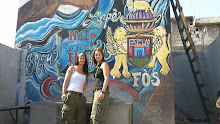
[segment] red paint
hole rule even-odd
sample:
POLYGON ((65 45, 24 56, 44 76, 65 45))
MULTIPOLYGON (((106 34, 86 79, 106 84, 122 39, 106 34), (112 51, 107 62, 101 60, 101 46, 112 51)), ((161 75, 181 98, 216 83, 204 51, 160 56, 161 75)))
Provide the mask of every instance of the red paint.
POLYGON ((89 31, 85 30, 86 34, 86 36, 85 40, 89 40, 88 37, 88 32, 89 31))
POLYGON ((146 56, 151 56, 151 47, 145 47, 146 52, 146 56))
POLYGON ((128 52, 130 57, 133 57, 134 55, 134 48, 130 46, 129 49, 129 51, 128 52))
POLYGON ((49 77, 47 78, 43 81, 43 82, 41 86, 41 92, 44 97, 51 100, 55 100, 62 99, 59 97, 54 96, 50 93, 49 88, 50 90, 50 86, 53 82, 57 82, 57 79, 54 77, 49 77))
POLYGON ((90 40, 91 45, 93 40, 96 36, 96 34, 94 33, 90 33, 89 35, 88 30, 83 30, 85 31, 85 35, 82 34, 84 33, 78 33, 78 31, 76 30, 72 31, 69 31, 69 41, 78 40, 78 41, 82 41, 84 37, 86 38, 84 40, 88 41, 89 40, 90 40))
POLYGON ((138 96, 139 94, 138 93, 134 88, 127 84, 121 81, 115 80, 110 80, 109 83, 110 86, 114 86, 124 90, 132 96, 133 96, 136 101, 138 100, 138 96))
POLYGON ((72 41, 72 37, 74 37, 74 40, 76 40, 77 30, 75 30, 73 35, 73 31, 69 31, 69 40, 72 41))
POLYGON ((69 57, 68 58, 68 62, 72 62, 72 57, 75 57, 74 58, 76 61, 77 53, 74 54, 74 56, 71 55, 74 53, 68 53, 69 57))
MULTIPOLYGON (((132 96, 133 96, 136 101, 138 100, 138 96, 139 94, 134 88, 127 84, 121 81, 115 80, 109 80, 109 84, 107 85, 112 86, 114 86, 118 88, 122 89, 132 96)), ((87 87, 87 88, 91 88, 96 84, 94 82, 90 83, 89 83, 87 87)))

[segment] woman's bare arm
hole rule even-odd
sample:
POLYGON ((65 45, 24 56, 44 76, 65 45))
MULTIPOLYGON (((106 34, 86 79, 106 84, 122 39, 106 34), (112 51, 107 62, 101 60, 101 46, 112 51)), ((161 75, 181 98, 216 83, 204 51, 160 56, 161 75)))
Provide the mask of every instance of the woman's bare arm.
POLYGON ((67 69, 64 81, 62 88, 62 98, 61 96, 62 100, 64 100, 66 96, 64 94, 66 93, 66 89, 69 82, 70 78, 72 74, 75 70, 75 67, 73 66, 71 66, 67 69))
POLYGON ((109 66, 107 62, 103 62, 101 66, 102 70, 103 70, 104 80, 102 91, 105 92, 109 82, 109 66))
POLYGON ((85 82, 83 88, 83 96, 84 94, 87 86, 87 82, 85 82))

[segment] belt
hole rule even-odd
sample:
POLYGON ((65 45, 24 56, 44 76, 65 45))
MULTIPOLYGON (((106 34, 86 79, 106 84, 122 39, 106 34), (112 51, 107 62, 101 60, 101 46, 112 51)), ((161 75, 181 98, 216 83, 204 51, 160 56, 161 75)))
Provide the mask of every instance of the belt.
MULTIPOLYGON (((94 88, 93 91, 103 90, 102 89, 102 88, 94 88)), ((109 90, 107 87, 106 90, 109 90)))
POLYGON ((103 90, 101 89, 103 88, 97 88, 93 89, 93 91, 103 90))
POLYGON ((82 97, 84 95, 82 93, 73 91, 68 91, 68 93, 73 94, 74 94, 79 97, 82 97))

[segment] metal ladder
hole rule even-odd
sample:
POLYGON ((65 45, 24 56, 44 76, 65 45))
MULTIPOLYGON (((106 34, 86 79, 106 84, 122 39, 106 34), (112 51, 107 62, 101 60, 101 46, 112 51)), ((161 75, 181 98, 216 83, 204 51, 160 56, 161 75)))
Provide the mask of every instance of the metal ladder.
POLYGON ((203 107, 207 118, 210 123, 212 117, 216 118, 214 119, 216 122, 218 117, 216 107, 213 105, 215 105, 211 96, 208 88, 208 84, 205 80, 205 76, 204 71, 203 71, 199 61, 199 56, 197 55, 193 40, 192 41, 191 33, 190 33, 187 25, 186 20, 183 13, 182 8, 179 2, 179 0, 175 0, 176 1, 176 5, 173 0, 170 0, 173 10, 176 20, 177 24, 181 37, 182 42, 185 50, 185 52, 189 61, 191 69, 193 73, 194 78, 196 83, 203 107), (184 35, 185 32, 185 37, 184 35), (178 8, 178 12, 177 10, 178 8))

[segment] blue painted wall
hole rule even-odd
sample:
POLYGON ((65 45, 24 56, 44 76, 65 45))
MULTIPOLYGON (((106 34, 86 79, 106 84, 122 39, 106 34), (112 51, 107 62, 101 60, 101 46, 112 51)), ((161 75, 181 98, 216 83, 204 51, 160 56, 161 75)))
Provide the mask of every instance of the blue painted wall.
POLYGON ((48 0, 45 4, 45 9, 39 10, 40 5, 36 4, 36 0, 31 0, 19 8, 18 19, 18 24, 15 47, 23 51, 21 53, 23 66, 22 70, 23 74, 17 85, 26 85, 23 92, 18 86, 17 105, 27 104, 31 101, 43 102, 52 101, 60 101, 61 89, 66 70, 74 61, 77 54, 81 52, 85 52, 88 58, 90 75, 87 89, 85 94, 88 100, 92 100, 92 89, 94 84, 93 73, 95 66, 91 58, 93 49, 98 47, 104 49, 106 60, 109 64, 110 68, 110 80, 109 84, 111 92, 111 100, 117 102, 129 102, 133 103, 133 123, 165 123, 169 124, 174 123, 173 90, 173 84, 172 63, 170 37, 170 27, 169 4, 169 0, 150 0, 144 1, 108 0, 96 1, 93 5, 86 9, 78 5, 73 5, 79 8, 73 7, 71 3, 67 6, 59 6, 56 2, 48 0), (147 49, 149 50, 150 57, 142 56, 133 58, 128 56, 129 52, 129 44, 136 44, 140 50, 146 48, 141 44, 138 39, 150 39, 150 44, 147 49), (51 6, 58 9, 51 12, 46 8, 51 8, 51 6), (131 37, 135 39, 132 43, 127 39, 131 37), (26 8, 32 11, 32 15, 26 8))

